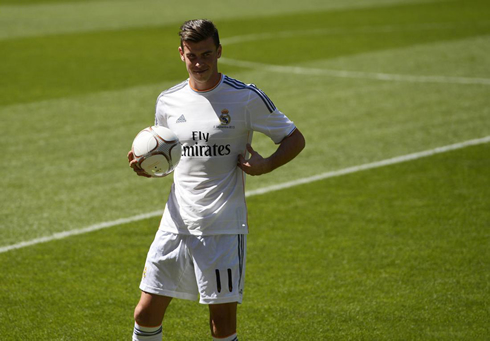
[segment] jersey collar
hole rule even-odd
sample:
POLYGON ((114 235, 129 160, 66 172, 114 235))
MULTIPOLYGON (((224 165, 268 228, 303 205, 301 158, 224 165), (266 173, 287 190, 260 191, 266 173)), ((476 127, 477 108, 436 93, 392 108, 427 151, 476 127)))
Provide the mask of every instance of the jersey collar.
POLYGON ((197 93, 208 93, 212 91, 218 87, 220 85, 221 85, 224 79, 224 74, 220 73, 220 80, 218 81, 216 85, 209 89, 205 90, 199 90, 195 89, 191 86, 189 81, 188 80, 189 88, 192 90, 197 93))

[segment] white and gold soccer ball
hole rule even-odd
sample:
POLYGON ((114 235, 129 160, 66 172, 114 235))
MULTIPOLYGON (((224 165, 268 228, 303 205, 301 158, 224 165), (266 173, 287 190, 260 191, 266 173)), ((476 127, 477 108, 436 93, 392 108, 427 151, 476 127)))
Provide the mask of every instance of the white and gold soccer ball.
POLYGON ((133 142, 131 149, 138 166, 142 169, 149 175, 153 177, 163 177, 173 172, 180 160, 182 147, 178 137, 168 128, 160 126, 152 126, 144 129, 138 133, 133 142))

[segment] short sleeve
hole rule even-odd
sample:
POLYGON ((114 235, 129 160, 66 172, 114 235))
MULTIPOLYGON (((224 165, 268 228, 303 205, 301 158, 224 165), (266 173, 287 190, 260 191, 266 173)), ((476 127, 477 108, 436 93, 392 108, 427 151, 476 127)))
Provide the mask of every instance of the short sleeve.
POLYGON ((166 117, 164 112, 164 108, 163 93, 158 97, 156 104, 155 111, 155 125, 158 126, 162 126, 167 127, 167 122, 166 117))
POLYGON ((270 137, 276 144, 280 143, 283 139, 291 134, 296 128, 295 124, 284 114, 276 108, 272 101, 260 90, 253 86, 248 103, 247 108, 250 119, 250 128, 254 131, 260 132, 270 137))

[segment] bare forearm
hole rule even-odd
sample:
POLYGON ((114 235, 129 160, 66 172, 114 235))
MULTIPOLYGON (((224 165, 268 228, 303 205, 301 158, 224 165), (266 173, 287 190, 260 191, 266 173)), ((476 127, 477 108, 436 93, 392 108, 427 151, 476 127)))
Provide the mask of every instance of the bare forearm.
POLYGON ((305 141, 304 137, 300 131, 297 128, 291 135, 287 137, 282 141, 277 149, 270 157, 266 158, 270 168, 269 172, 274 170, 284 165, 292 160, 304 149, 305 145, 305 141))
POLYGON ((250 159, 245 159, 243 155, 239 155, 238 163, 238 167, 248 174, 254 176, 260 175, 268 173, 294 159, 301 151, 305 145, 305 140, 300 131, 296 129, 293 133, 282 141, 276 151, 268 158, 264 158, 257 152, 253 149, 251 145, 247 145, 247 149, 250 154, 250 159))

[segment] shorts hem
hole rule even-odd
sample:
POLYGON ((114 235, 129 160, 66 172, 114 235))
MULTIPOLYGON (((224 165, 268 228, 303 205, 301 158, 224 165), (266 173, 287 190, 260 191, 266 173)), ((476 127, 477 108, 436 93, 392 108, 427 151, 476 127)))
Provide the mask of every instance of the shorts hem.
POLYGON ((246 235, 249 233, 248 228, 244 229, 222 230, 214 230, 206 231, 194 230, 190 230, 185 228, 177 229, 162 226, 158 226, 160 231, 178 235, 205 236, 228 235, 235 235, 239 234, 246 235))
POLYGON ((175 298, 196 301, 199 299, 199 296, 186 293, 173 291, 164 289, 159 289, 147 286, 141 285, 140 286, 140 290, 148 293, 157 295, 161 296, 165 296, 175 298))
POLYGON ((241 295, 237 296, 224 297, 210 298, 205 298, 201 297, 199 301, 200 304, 210 305, 211 304, 216 304, 229 303, 236 302, 239 304, 243 303, 242 302, 242 298, 244 298, 241 295))

